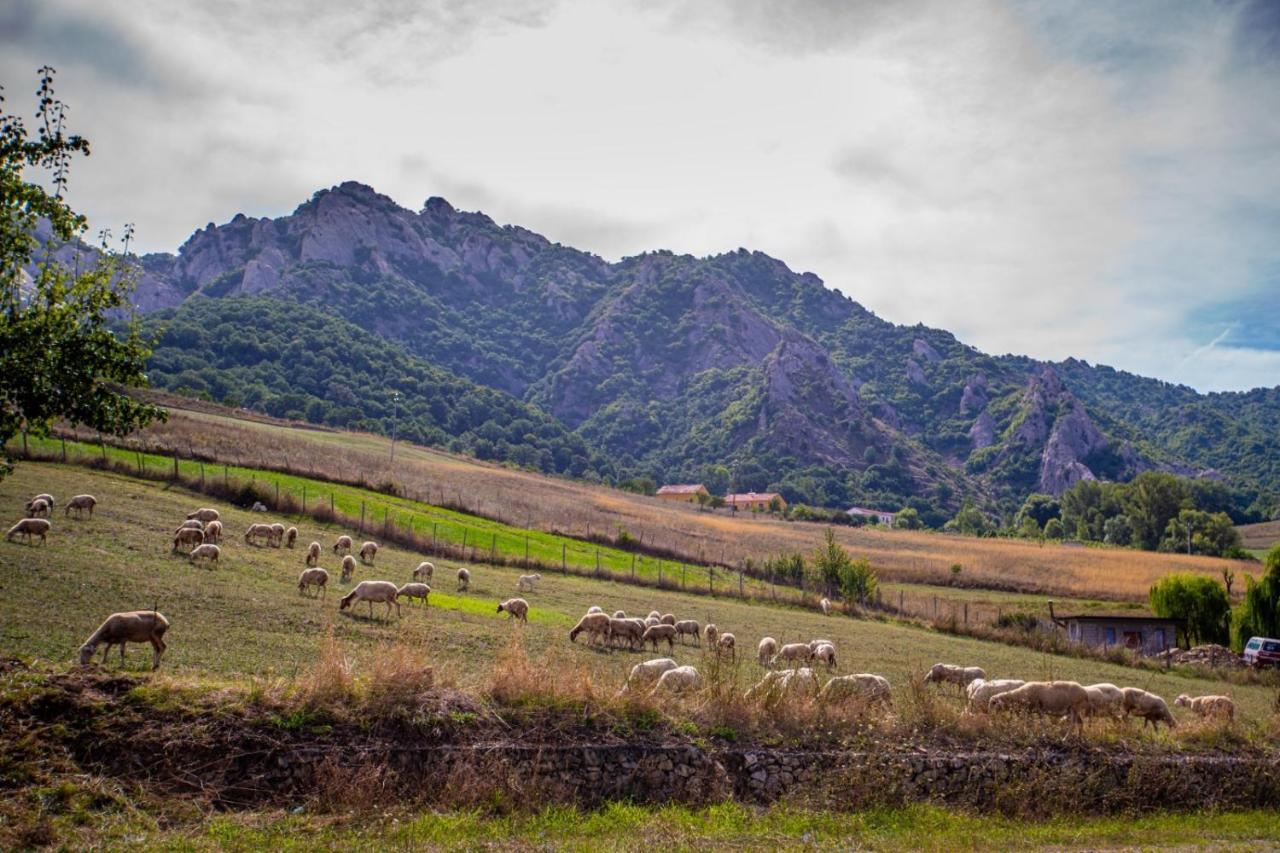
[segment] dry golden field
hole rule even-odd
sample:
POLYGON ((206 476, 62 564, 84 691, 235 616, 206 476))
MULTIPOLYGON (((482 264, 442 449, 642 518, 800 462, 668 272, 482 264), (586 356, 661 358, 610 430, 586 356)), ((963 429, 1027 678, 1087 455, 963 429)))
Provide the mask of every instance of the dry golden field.
MULTIPOLYGON (((448 502, 511 524, 579 536, 612 535, 622 528, 649 545, 731 565, 784 552, 811 552, 826 529, 819 524, 787 522, 770 517, 703 511, 605 487, 546 476, 400 442, 391 465, 389 440, 369 434, 328 430, 238 415, 201 403, 201 411, 173 408, 181 400, 168 399, 170 420, 137 433, 128 441, 139 446, 261 468, 283 468, 315 477, 375 483, 392 480, 415 498, 435 503, 448 502)), ((866 556, 885 581, 965 586, 1074 597, 1144 602, 1152 582, 1171 572, 1192 572, 1216 577, 1229 565, 1238 577, 1261 570, 1257 564, 1202 557, 1002 539, 982 539, 940 533, 836 527, 837 538, 856 556, 866 556), (952 575, 952 564, 963 567, 959 575, 952 575)))
POLYGON ((1280 543, 1280 520, 1245 525, 1241 525, 1237 528, 1240 533, 1243 547, 1248 550, 1257 551, 1266 551, 1280 543))

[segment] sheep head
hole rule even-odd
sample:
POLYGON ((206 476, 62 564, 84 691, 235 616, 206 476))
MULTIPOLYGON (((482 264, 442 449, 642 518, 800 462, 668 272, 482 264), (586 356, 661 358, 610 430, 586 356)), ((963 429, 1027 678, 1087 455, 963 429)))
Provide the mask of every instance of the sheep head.
POLYGON ((96 644, 86 643, 79 648, 78 652, 80 665, 88 665, 96 649, 96 644))

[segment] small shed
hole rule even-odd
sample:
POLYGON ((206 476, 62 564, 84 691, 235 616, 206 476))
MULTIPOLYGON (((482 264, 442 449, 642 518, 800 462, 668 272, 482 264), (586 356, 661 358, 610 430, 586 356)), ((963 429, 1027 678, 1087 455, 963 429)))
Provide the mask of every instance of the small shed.
POLYGON ((775 507, 779 510, 785 510, 787 505, 781 494, 769 492, 747 492, 726 495, 725 500, 726 505, 734 510, 768 511, 775 507))
POLYGON ((1049 602, 1050 617, 1054 625, 1065 630, 1069 642, 1103 648, 1118 646, 1133 650, 1145 655, 1155 655, 1177 646, 1178 633, 1182 626, 1181 620, 1150 615, 1127 615, 1084 614, 1057 616, 1054 611, 1053 602, 1049 602))
POLYGON ((705 498, 710 498, 709 492, 703 484, 668 484, 660 487, 656 494, 659 499, 670 501, 688 502, 692 503, 698 501, 700 494, 705 498))

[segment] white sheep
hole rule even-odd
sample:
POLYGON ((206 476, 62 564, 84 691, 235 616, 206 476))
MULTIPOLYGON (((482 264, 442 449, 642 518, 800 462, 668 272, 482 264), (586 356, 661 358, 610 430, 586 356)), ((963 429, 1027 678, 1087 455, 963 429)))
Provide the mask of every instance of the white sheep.
POLYGON ((936 663, 924 677, 924 683, 940 683, 945 682, 953 684, 962 689, 971 682, 979 678, 986 679, 986 672, 981 667, 964 667, 941 663, 936 663))
POLYGON ((172 551, 176 553, 181 546, 189 546, 188 552, 203 543, 204 537, 202 530, 191 528, 182 528, 177 531, 173 539, 173 546, 172 551))
POLYGON ((175 535, 179 530, 188 529, 195 529, 203 531, 205 530, 204 522, 197 519, 192 519, 181 522, 180 527, 174 530, 175 535))
POLYGON ((386 581, 374 580, 361 582, 340 600, 339 610, 343 610, 360 601, 366 601, 369 605, 369 617, 373 617, 372 604, 376 602, 385 604, 388 619, 393 605, 399 618, 401 614, 400 607, 398 600, 398 587, 393 583, 386 581))
POLYGON ((459 568, 456 575, 457 579, 457 592, 468 591, 471 578, 469 570, 465 568, 459 568))
POLYGON ((1124 707, 1126 718, 1133 716, 1141 717, 1144 721, 1144 728, 1149 724, 1157 730, 1161 721, 1171 728, 1176 727, 1177 723, 1164 700, 1159 696, 1137 687, 1126 687, 1121 689, 1124 695, 1124 707))
POLYGON ((306 558, 306 565, 313 567, 317 565, 321 556, 321 547, 320 543, 316 541, 312 541, 308 546, 306 558))
POLYGON ((678 667, 677 661, 670 658, 658 658, 636 664, 631 670, 628 678, 618 693, 619 696, 625 695, 633 690, 653 684, 666 672, 678 667))
POLYGON ((192 549, 188 555, 191 562, 193 563, 198 559, 203 559, 215 563, 219 562, 220 556, 220 547, 214 544, 207 543, 196 546, 192 549))
POLYGON ((508 612, 508 619, 517 619, 527 624, 529 605, 525 599, 521 598, 512 598, 497 605, 497 612, 508 612))
POLYGON ((729 632, 724 632, 719 635, 716 646, 718 654, 722 654, 727 652, 732 659, 736 660, 736 639, 735 635, 729 632))
POLYGON ((27 504, 27 510, 29 517, 47 517, 50 512, 50 504, 42 498, 35 498, 27 504))
POLYGON ((824 597, 820 601, 819 605, 824 615, 829 615, 832 604, 828 598, 824 597))
POLYGON ((47 535, 51 529, 51 524, 47 519, 39 518, 24 518, 9 529, 5 537, 7 541, 13 541, 18 534, 24 536, 28 544, 32 544, 32 536, 39 536, 41 543, 47 543, 47 535))
POLYGON ((750 701, 759 698, 770 701, 801 696, 815 696, 818 692, 818 684, 816 676, 810 668, 802 667, 794 669, 773 670, 765 674, 763 679, 747 691, 745 698, 750 701))
POLYGON ((790 643, 782 646, 771 661, 771 666, 776 666, 781 662, 809 662, 813 655, 811 648, 807 643, 790 643))
POLYGON ((355 559, 352 555, 348 554, 343 557, 341 564, 341 570, 340 581, 345 584, 352 576, 357 568, 357 564, 355 559))
POLYGON ((350 551, 354 545, 350 536, 345 534, 338 537, 332 547, 334 554, 351 552, 350 551))
POLYGON ((668 613, 663 615, 659 618, 661 623, 673 626, 678 622, 674 614, 668 613))
POLYGON ((269 543, 271 547, 281 548, 285 530, 284 525, 280 523, 271 523, 270 528, 269 543))
POLYGON ((670 649, 674 650, 674 641, 676 637, 676 631, 674 626, 664 624, 660 622, 651 626, 647 627, 642 636, 642 644, 646 642, 652 643, 653 648, 656 653, 658 643, 663 640, 667 641, 670 649))
POLYGON ((316 567, 303 569, 299 577, 298 586, 300 594, 305 594, 311 586, 315 586, 319 587, 321 595, 327 596, 327 586, 329 578, 329 574, 325 569, 316 567))
POLYGON ((587 614, 604 613, 603 609, 597 605, 593 605, 586 610, 587 614))
POLYGON ((34 496, 31 500, 27 502, 26 507, 29 516, 33 506, 36 501, 44 501, 50 509, 56 507, 56 502, 51 494, 43 493, 34 496))
POLYGON ((297 527, 291 526, 285 530, 285 546, 291 549, 294 548, 298 535, 297 527))
POLYGON ((766 636, 762 638, 758 645, 758 661, 760 665, 768 667, 778 651, 778 642, 775 638, 766 636))
POLYGON ((271 525, 263 523, 255 523, 248 526, 245 531, 243 538, 246 544, 258 544, 258 540, 265 538, 269 541, 272 535, 271 525))
POLYGON ((661 618, 660 612, 656 610, 651 610, 645 618, 648 619, 652 619, 656 620, 660 622, 661 618))
POLYGON ((649 695, 653 696, 662 693, 679 693, 700 688, 702 681, 700 673, 693 666, 679 666, 662 673, 649 695))
POLYGON ((429 585, 419 582, 411 582, 405 584, 399 588, 398 595, 400 598, 421 600, 424 606, 429 606, 429 596, 431 589, 429 585))
POLYGON ((998 695, 1022 686, 1027 682, 1019 679, 975 679, 966 686, 967 710, 968 714, 986 713, 990 710, 989 705, 991 699, 998 695))
POLYGON ((1112 683, 1100 683, 1085 686, 1085 691, 1089 698, 1090 708, 1088 713, 1092 716, 1107 716, 1118 717, 1122 716, 1124 710, 1123 701, 1123 691, 1112 683))
POLYGON ((703 639, 709 648, 714 648, 718 642, 719 632, 717 626, 712 623, 708 623, 703 629, 703 639))
POLYGON ((625 618, 621 619, 610 618, 609 627, 609 638, 611 642, 615 640, 621 641, 625 640, 630 648, 635 648, 643 647, 643 634, 646 629, 642 620, 625 618))
POLYGON ((650 627, 662 624, 660 618, 656 616, 651 615, 644 618, 643 621, 646 627, 650 627))
POLYGON ((422 579, 429 581, 433 579, 434 569, 434 563, 427 561, 422 561, 413 571, 413 577, 415 580, 422 579))
POLYGON ((1065 718, 1078 728, 1083 725, 1083 720, 1090 710, 1090 703, 1088 694, 1083 686, 1074 681, 1052 681, 1048 682, 1029 682, 1015 689, 998 694, 990 699, 988 706, 992 713, 1019 708, 1035 713, 1065 718))
POLYGON ((86 494, 78 495, 69 500, 67 504, 64 508, 64 516, 68 516, 72 510, 75 510, 78 518, 82 516, 83 511, 87 509, 90 517, 92 517, 96 506, 97 500, 94 496, 86 494))
POLYGON ((362 562, 369 564, 373 563, 376 557, 379 547, 378 543, 371 541, 365 541, 362 545, 359 551, 359 555, 362 562))
POLYGON ((189 520, 199 520, 203 522, 215 521, 220 519, 220 515, 219 511, 213 508, 201 508, 185 516, 189 520))
POLYGON ((701 645, 701 627, 698 621, 694 620, 680 620, 675 623, 675 627, 677 631, 677 635, 680 639, 682 646, 684 643, 684 637, 689 636, 693 637, 696 645, 701 645))
POLYGON ((143 643, 148 642, 154 647, 153 670, 158 669, 162 653, 168 648, 162 638, 169 627, 169 622, 163 615, 153 611, 116 612, 107 618, 79 649, 79 661, 82 666, 88 664, 99 645, 104 645, 102 661, 104 665, 111 646, 119 645, 122 664, 125 658, 125 646, 127 642, 143 643))
POLYGON ((819 701, 834 704, 857 698, 891 707, 892 701, 889 681, 881 675, 867 673, 831 677, 818 694, 819 701))
POLYGON ((532 592, 536 583, 541 580, 540 574, 533 574, 531 575, 521 575, 518 580, 518 591, 525 592, 532 592))
POLYGON ((834 645, 826 643, 822 643, 813 652, 812 660, 825 663, 829 669, 833 669, 837 666, 836 657, 836 651, 834 645))
POLYGON ((589 643, 592 639, 596 639, 602 644, 609 639, 610 616, 597 609, 596 612, 589 612, 583 616, 569 633, 570 642, 576 642, 576 635, 586 632, 589 643))
POLYGON ((811 651, 815 653, 820 646, 827 645, 835 647, 834 641, 827 639, 816 639, 809 641, 808 645, 811 651))
POLYGON ((214 520, 207 523, 204 528, 205 542, 217 543, 222 538, 223 530, 223 523, 218 520, 214 520))
POLYGON ((1174 705, 1188 708, 1198 716, 1218 716, 1230 721, 1234 720, 1235 707, 1234 702, 1230 697, 1223 695, 1211 695, 1192 697, 1187 694, 1180 694, 1175 700, 1174 705))
POLYGON ((625 611, 619 609, 612 614, 612 618, 617 619, 623 619, 627 618, 625 611))

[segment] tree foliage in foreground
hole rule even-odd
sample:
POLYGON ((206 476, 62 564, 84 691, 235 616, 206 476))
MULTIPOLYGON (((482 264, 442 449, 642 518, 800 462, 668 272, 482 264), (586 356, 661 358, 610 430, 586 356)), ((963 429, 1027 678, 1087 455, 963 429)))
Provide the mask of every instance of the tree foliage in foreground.
POLYGON ((1163 578, 1151 587, 1149 597, 1152 610, 1157 616, 1181 620, 1184 639, 1191 646, 1207 643, 1225 644, 1229 641, 1230 605, 1225 588, 1215 580, 1208 577, 1188 574, 1172 574, 1163 578))

